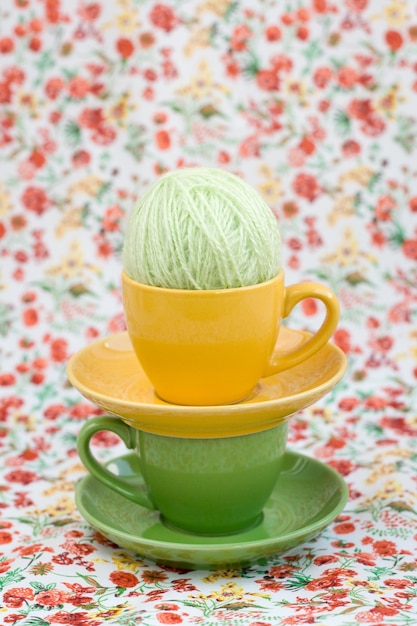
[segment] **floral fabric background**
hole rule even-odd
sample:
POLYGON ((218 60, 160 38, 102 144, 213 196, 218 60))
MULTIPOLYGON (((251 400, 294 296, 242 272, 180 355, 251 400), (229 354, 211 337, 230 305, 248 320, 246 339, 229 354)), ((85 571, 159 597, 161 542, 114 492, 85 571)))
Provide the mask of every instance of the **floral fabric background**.
MULTIPOLYGON (((316 623, 336 625, 417 623, 417 534, 417 323, 417 9, 414 0, 186 0, 169 2, 145 0, 1 0, 0 15, 0 623, 26 626, 124 624, 223 624, 263 626, 316 623), (75 448, 77 432, 88 417, 99 412, 68 384, 65 369, 69 356, 93 340, 124 329, 120 290, 121 250, 126 216, 139 194, 164 171, 191 165, 217 166, 240 175, 262 194, 276 214, 282 236, 287 283, 317 279, 336 290, 343 310, 334 341, 348 354, 349 370, 334 392, 290 421, 290 448, 326 462, 343 475, 351 493, 345 511, 316 539, 246 569, 226 571, 183 571, 161 566, 107 542, 82 519, 74 504, 74 485, 85 473, 75 448)), ((292 317, 292 327, 318 327, 321 311, 314 301, 306 301, 292 317)), ((107 460, 121 451, 112 436, 96 438, 97 453, 107 460)))

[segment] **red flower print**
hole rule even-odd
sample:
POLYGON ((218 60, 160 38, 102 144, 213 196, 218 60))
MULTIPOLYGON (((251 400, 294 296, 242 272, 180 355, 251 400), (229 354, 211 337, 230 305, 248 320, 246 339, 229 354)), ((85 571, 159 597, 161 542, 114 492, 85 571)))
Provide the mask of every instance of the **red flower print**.
POLYGON ((139 582, 138 578, 133 574, 129 572, 121 571, 115 571, 110 574, 109 578, 113 584, 119 587, 128 588, 136 587, 139 582))
POLYGON ((50 100, 56 100, 64 87, 64 81, 58 75, 57 77, 51 78, 45 83, 45 92, 50 100))
POLYGON ((36 603, 42 606, 51 607, 61 605, 66 601, 68 594, 65 592, 57 590, 49 590, 47 591, 42 591, 36 595, 36 603))
POLYGON ((338 534, 350 534, 348 533, 354 532, 355 528, 354 524, 350 522, 340 522, 342 523, 337 524, 333 527, 334 531, 338 534))
POLYGON ((309 30, 306 26, 302 25, 298 27, 296 31, 296 37, 302 41, 306 41, 308 39, 309 35, 309 30))
POLYGON ((282 579, 286 578, 294 573, 298 568, 291 565, 284 564, 282 565, 274 566, 269 569, 268 575, 278 579, 282 579))
POLYGON ((236 27, 233 32, 230 42, 231 49, 239 52, 247 49, 247 43, 250 38, 252 34, 251 30, 247 27, 248 26, 244 24, 236 27))
POLYGON ((385 616, 392 616, 398 614, 398 610, 392 609, 388 607, 379 606, 366 611, 362 611, 356 614, 355 620, 360 623, 372 623, 378 626, 377 622, 379 622, 384 619, 385 616))
POLYGON ((108 125, 104 124, 97 128, 95 134, 94 132, 92 136, 92 140, 96 143, 103 146, 108 145, 113 142, 116 136, 115 130, 108 125))
POLYGON ((79 7, 78 12, 81 18, 86 21, 93 21, 99 17, 101 12, 101 8, 100 4, 96 2, 91 3, 87 5, 83 4, 79 7))
POLYGON ((368 4, 368 0, 346 0, 346 4, 348 9, 355 12, 360 12, 366 9, 366 8, 368 4))
POLYGON ((13 40, 9 37, 3 37, 1 38, 0 39, 0 54, 7 54, 11 53, 14 49, 14 44, 13 40))
POLYGON ((261 146, 259 138, 257 135, 251 135, 243 140, 239 146, 239 155, 244 158, 255 157, 260 156, 260 150, 261 146))
POLYGON ((350 411, 356 408, 360 403, 360 401, 355 397, 347 397, 341 399, 338 404, 339 409, 343 410, 344 411, 350 411))
POLYGON ((337 74, 337 81, 340 86, 344 88, 349 89, 355 85, 358 80, 358 74, 356 70, 347 66, 340 68, 337 74))
POLYGON ((48 196, 42 188, 35 186, 28 186, 22 195, 22 202, 26 209, 40 216, 46 211, 50 203, 48 196))
POLYGON ((370 117, 374 113, 371 101, 368 99, 353 99, 348 106, 348 114, 352 117, 356 119, 365 120, 370 117))
POLYGON ((355 469, 355 465, 351 461, 347 459, 335 459, 328 461, 328 464, 340 474, 343 476, 347 476, 355 469))
POLYGON ((319 566, 334 562, 338 560, 337 556, 332 555, 328 554, 330 555, 322 555, 315 558, 313 562, 314 564, 319 566))
POLYGON ((168 132, 164 130, 159 130, 155 135, 155 141, 159 150, 166 150, 170 148, 171 142, 170 136, 168 132))
POLYGON ((131 40, 127 38, 119 38, 116 43, 116 46, 117 50, 122 58, 126 59, 130 57, 133 53, 134 51, 134 46, 131 40))
POLYGON ((16 483, 20 484, 27 485, 33 482, 39 478, 34 472, 27 470, 20 469, 9 472, 7 475, 3 476, 6 480, 12 483, 16 483))
POLYGON ((91 157, 89 153, 85 150, 79 150, 73 154, 72 157, 72 163, 74 167, 83 167, 89 164, 91 160, 91 157))
POLYGON ((11 542, 12 541, 12 537, 11 533, 8 532, 3 530, 0 530, 0 545, 3 545, 11 542))
POLYGON ((373 542, 373 548, 376 553, 380 556, 394 556, 397 552, 397 547, 395 543, 391 541, 387 540, 382 540, 373 542))
POLYGON ((3 600, 7 607, 14 608, 20 608, 23 604, 26 599, 30 601, 34 599, 34 591, 30 588, 12 588, 3 595, 3 600))
POLYGON ((409 206, 410 210, 414 213, 417 213, 417 196, 414 196, 409 199, 409 206))
POLYGON ((394 52, 400 49, 403 44, 404 41, 402 36, 398 31, 392 30, 388 30, 385 34, 385 40, 389 48, 394 52))
POLYGON ((278 41, 281 37, 281 31, 279 27, 275 25, 270 25, 272 26, 268 26, 265 30, 265 36, 267 40, 271 42, 278 41))
POLYGON ((68 351, 67 353, 68 344, 66 340, 62 338, 58 338, 53 340, 50 345, 50 355, 53 362, 63 362, 67 361, 68 357, 68 351))
POLYGON ((73 564, 74 560, 70 557, 68 556, 68 552, 63 552, 52 557, 52 561, 57 564, 64 565, 68 565, 73 564))
POLYGON ((87 556, 92 553, 96 548, 90 544, 84 543, 77 543, 73 541, 67 541, 62 544, 62 548, 70 553, 76 556, 87 556))
POLYGON ((316 314, 318 310, 318 305, 315 299, 313 298, 307 298, 302 301, 301 307, 302 306, 303 313, 308 316, 312 316, 316 314))
POLYGON ((166 32, 169 32, 174 29, 178 21, 176 16, 172 9, 168 5, 160 4, 156 4, 150 12, 149 17, 154 26, 163 30, 166 32))
POLYGON ((104 117, 103 112, 101 108, 97 108, 93 109, 89 108, 84 108, 78 118, 78 121, 81 126, 91 129, 96 129, 100 127, 104 122, 104 117))
POLYGON ((402 249, 403 252, 406 257, 414 261, 417 260, 417 239, 408 239, 403 242, 402 249))
POLYGON ((161 582, 167 579, 167 577, 165 573, 155 570, 146 570, 141 574, 143 581, 149 584, 153 584, 156 582, 161 582))
POLYGON ((28 327, 35 326, 38 322, 38 314, 35 308, 28 308, 23 312, 22 316, 24 325, 28 327))
POLYGON ((375 115, 372 115, 367 118, 361 126, 361 129, 364 134, 371 137, 375 137, 381 134, 385 129, 386 125, 383 119, 375 115))
POLYGON ((327 67, 321 67, 316 69, 313 75, 313 80, 316 86, 321 89, 325 88, 331 79, 333 74, 331 68, 327 67))
POLYGON ((78 76, 74 76, 69 80, 67 87, 69 93, 72 98, 77 99, 81 99, 86 96, 90 89, 90 82, 84 78, 78 76))
POLYGON ((314 580, 306 584, 305 588, 310 591, 318 591, 332 587, 337 587, 341 585, 341 582, 338 576, 331 574, 321 576, 314 580))
POLYGON ((47 621, 51 623, 68 624, 72 626, 100 626, 100 622, 91 620, 88 617, 88 613, 84 611, 72 613, 65 611, 60 611, 51 615, 47 616, 47 621))
POLYGON ((158 613, 157 612, 156 617, 159 623, 164 624, 178 624, 183 622, 182 617, 179 615, 175 613, 169 612, 164 612, 162 613, 158 613))
POLYGON ((10 373, 2 373, 4 374, 0 374, 0 386, 10 386, 15 384, 16 380, 16 378, 14 374, 10 373))
POLYGON ((388 579, 384 580, 384 584, 390 587, 400 589, 404 589, 410 586, 411 585, 411 581, 407 579, 402 579, 390 578, 392 579, 388 579))
POLYGON ((279 86, 279 81, 277 72, 273 70, 260 70, 256 76, 256 82, 259 88, 268 91, 274 91, 278 90, 279 86))
POLYGON ((116 435, 107 431, 102 431, 97 433, 93 436, 91 440, 92 444, 101 447, 110 447, 118 443, 119 439, 116 435))
POLYGON ((313 8, 317 13, 322 14, 326 13, 328 10, 327 0, 313 0, 312 4, 313 8))
POLYGON ((316 179, 313 175, 304 173, 299 173, 295 178, 292 185, 293 190, 297 195, 306 199, 310 202, 314 201, 320 193, 320 188, 316 179))

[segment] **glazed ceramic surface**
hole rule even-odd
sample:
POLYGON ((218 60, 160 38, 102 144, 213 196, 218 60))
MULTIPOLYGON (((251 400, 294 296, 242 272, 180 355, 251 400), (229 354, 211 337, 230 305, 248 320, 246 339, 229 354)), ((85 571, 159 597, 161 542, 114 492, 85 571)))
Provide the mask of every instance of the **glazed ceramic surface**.
MULTIPOLYGON (((343 351, 329 342, 315 354, 301 363, 283 372, 260 380, 251 396, 241 403, 222 406, 187 407, 166 403, 155 394, 154 389, 135 356, 128 334, 124 332, 96 341, 79 351, 70 359, 67 369, 69 380, 84 396, 105 410, 121 417, 131 426, 149 432, 187 437, 214 437, 238 435, 268 429, 298 411, 316 402, 332 389, 342 377, 347 367, 347 361, 343 351)), ((277 343, 281 351, 290 351, 311 339, 311 334, 281 327, 277 343)))
POLYGON ((225 534, 240 531, 255 526, 261 517, 263 508, 275 487, 281 468, 287 440, 288 421, 284 421, 268 430, 233 437, 211 438, 206 439, 163 436, 138 430, 128 425, 118 418, 106 416, 97 416, 86 420, 77 438, 78 451, 83 464, 95 478, 118 493, 147 508, 159 510, 167 524, 180 529, 203 534, 225 534), (119 436, 128 448, 136 451, 137 471, 145 479, 138 485, 129 478, 115 474, 97 461, 90 447, 91 439, 101 431, 108 431, 119 436))
POLYGON ((140 284, 122 273, 123 302, 127 326, 133 348, 144 371, 151 381, 159 397, 179 405, 222 405, 243 400, 250 394, 260 379, 296 365, 314 354, 330 339, 339 319, 339 305, 335 294, 326 286, 310 282, 295 284, 285 287, 283 270, 276 277, 266 282, 246 287, 228 289, 202 290, 169 289, 140 284), (290 314, 295 305, 306 298, 317 298, 325 304, 326 315, 318 331, 305 342, 289 351, 275 345, 281 321, 290 314))
MULTIPOLYGON (((258 526, 246 532, 220 537, 210 537, 173 530, 162 523, 158 512, 146 509, 113 492, 88 474, 76 486, 76 504, 83 517, 106 537, 118 545, 127 548, 155 561, 169 565, 194 568, 224 568, 241 565, 247 565, 262 558, 281 552, 309 539, 318 533, 334 519, 343 508, 347 500, 348 492, 346 484, 340 475, 330 467, 318 461, 294 452, 285 452, 280 478, 264 510, 264 518, 258 526)), ((144 481, 137 472, 137 460, 135 454, 129 454, 112 461, 109 467, 112 471, 140 484, 144 481)))

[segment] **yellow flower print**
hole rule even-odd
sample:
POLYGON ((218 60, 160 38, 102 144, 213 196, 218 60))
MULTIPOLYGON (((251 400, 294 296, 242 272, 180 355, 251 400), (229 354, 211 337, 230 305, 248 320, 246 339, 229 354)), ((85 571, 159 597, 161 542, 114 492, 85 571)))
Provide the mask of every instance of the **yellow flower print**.
POLYGON ((113 28, 115 27, 120 35, 130 35, 136 32, 141 24, 139 17, 139 12, 137 8, 132 7, 130 0, 117 0, 116 4, 120 9, 121 12, 117 13, 114 20, 103 23, 101 27, 103 29, 113 28))
POLYGON ((194 54, 197 49, 205 48, 209 48, 211 44, 210 39, 210 27, 201 26, 195 28, 191 31, 191 35, 189 39, 183 49, 183 53, 185 57, 190 57, 194 54))
POLYGON ((32 94, 22 90, 17 92, 17 108, 27 108, 32 118, 39 118, 40 116, 39 110, 40 110, 39 104, 37 96, 33 92, 32 94))
POLYGON ((375 105, 375 110, 381 114, 386 116, 389 118, 394 118, 394 112, 397 108, 398 102, 398 98, 397 94, 398 90, 398 86, 394 85, 388 92, 376 100, 375 105))
POLYGON ((112 562, 118 570, 135 572, 139 566, 143 566, 146 565, 135 556, 131 555, 121 550, 114 552, 112 558, 112 562))
POLYGON ((90 196, 94 198, 96 197, 98 192, 103 185, 105 181, 97 176, 92 175, 84 178, 78 181, 69 187, 68 192, 70 196, 76 193, 83 193, 90 196))
POLYGON ((291 78, 287 78, 284 84, 284 88, 289 96, 294 96, 298 101, 301 106, 305 106, 307 103, 306 99, 307 89, 305 83, 302 81, 291 78))
POLYGON ((329 225, 334 226, 339 219, 349 217, 355 214, 354 206, 355 196, 351 195, 342 195, 337 198, 329 215, 327 219, 329 225))
POLYGON ((0 181, 0 216, 5 215, 11 208, 10 196, 9 192, 5 189, 2 183, 0 181))
POLYGON ((361 588, 362 589, 367 589, 370 593, 382 595, 384 593, 377 584, 370 581, 359 580, 358 578, 346 578, 345 583, 346 587, 357 589, 359 583, 361 588))
POLYGON ((384 11, 384 15, 390 27, 401 27, 404 23, 409 21, 409 16, 406 3, 401 0, 395 0, 385 7, 384 11))
POLYGON ((115 24, 118 31, 121 35, 129 35, 137 31, 140 24, 137 11, 130 8, 120 13, 116 16, 115 24))
POLYGON ((348 266, 355 263, 356 260, 358 259, 359 253, 358 241, 354 232, 351 228, 346 228, 343 234, 342 242, 337 246, 335 255, 335 259, 340 265, 344 266, 348 266))
POLYGON ((82 221, 81 217, 83 209, 80 205, 77 207, 71 207, 65 210, 60 221, 55 229, 55 234, 58 239, 62 238, 66 233, 69 230, 78 228, 82 226, 82 221))
POLYGON ((74 500, 72 496, 66 496, 59 498, 57 502, 42 511, 51 517, 57 517, 63 515, 63 514, 68 515, 75 511, 75 507, 74 500))
POLYGON ((240 578, 240 570, 216 570, 211 573, 202 579, 205 582, 209 583, 214 582, 222 578, 228 578, 226 579, 235 578, 240 578))
POLYGON ((89 612, 89 616, 92 620, 96 620, 100 619, 100 623, 104 623, 104 620, 115 619, 119 617, 123 613, 128 611, 132 609, 131 605, 126 603, 119 607, 104 609, 100 611, 95 611, 89 612))
POLYGON ((271 168, 266 164, 262 163, 258 169, 259 174, 267 180, 259 184, 258 188, 265 201, 270 204, 273 204, 282 194, 282 188, 281 181, 275 177, 271 168))
POLYGON ((41 493, 44 496, 50 496, 56 493, 69 492, 73 492, 74 488, 74 483, 64 480, 55 481, 55 482, 41 493))
POLYGON ((205 0, 197 7, 196 11, 196 15, 200 15, 204 13, 212 13, 221 17, 226 13, 226 11, 231 4, 231 0, 205 0))
POLYGON ((130 110, 131 110, 135 107, 129 105, 128 101, 129 97, 129 94, 125 93, 120 99, 106 110, 105 115, 106 117, 111 123, 116 124, 120 127, 125 127, 125 121, 130 110))
POLYGON ((244 589, 240 586, 235 583, 229 582, 221 586, 221 591, 215 591, 209 596, 219 602, 223 602, 233 600, 244 600, 244 589))
POLYGON ((269 179, 259 185, 259 190, 265 201, 270 204, 274 203, 282 194, 282 189, 281 182, 276 179, 269 179))
POLYGON ((359 184, 360 186, 367 187, 375 172, 372 168, 365 166, 359 166, 340 174, 338 182, 340 187, 345 183, 351 182, 359 184))
POLYGON ((213 75, 211 66, 207 60, 205 59, 200 61, 197 71, 188 85, 180 88, 177 93, 186 96, 190 95, 196 99, 200 100, 211 96, 213 90, 230 91, 226 87, 217 83, 213 82, 213 75))
POLYGON ((59 265, 50 267, 47 271, 50 275, 61 275, 67 278, 72 278, 81 275, 86 268, 95 272, 100 270, 95 266, 85 263, 84 258, 84 252, 79 241, 74 240, 70 245, 70 250, 61 260, 61 264, 59 265))

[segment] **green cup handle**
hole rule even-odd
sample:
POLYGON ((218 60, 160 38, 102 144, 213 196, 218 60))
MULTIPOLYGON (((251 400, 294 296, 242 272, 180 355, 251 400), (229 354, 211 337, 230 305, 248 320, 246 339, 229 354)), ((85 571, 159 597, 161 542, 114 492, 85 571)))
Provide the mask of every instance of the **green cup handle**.
POLYGON ((78 434, 77 443, 78 452, 82 462, 89 472, 102 483, 114 491, 134 502, 149 509, 154 509, 156 508, 146 492, 144 486, 140 486, 133 484, 111 472, 103 465, 95 459, 90 448, 90 442, 92 437, 97 433, 103 431, 109 431, 114 433, 120 437, 128 449, 134 449, 136 445, 134 434, 134 430, 118 418, 107 416, 97 416, 89 419, 83 426, 78 434))

